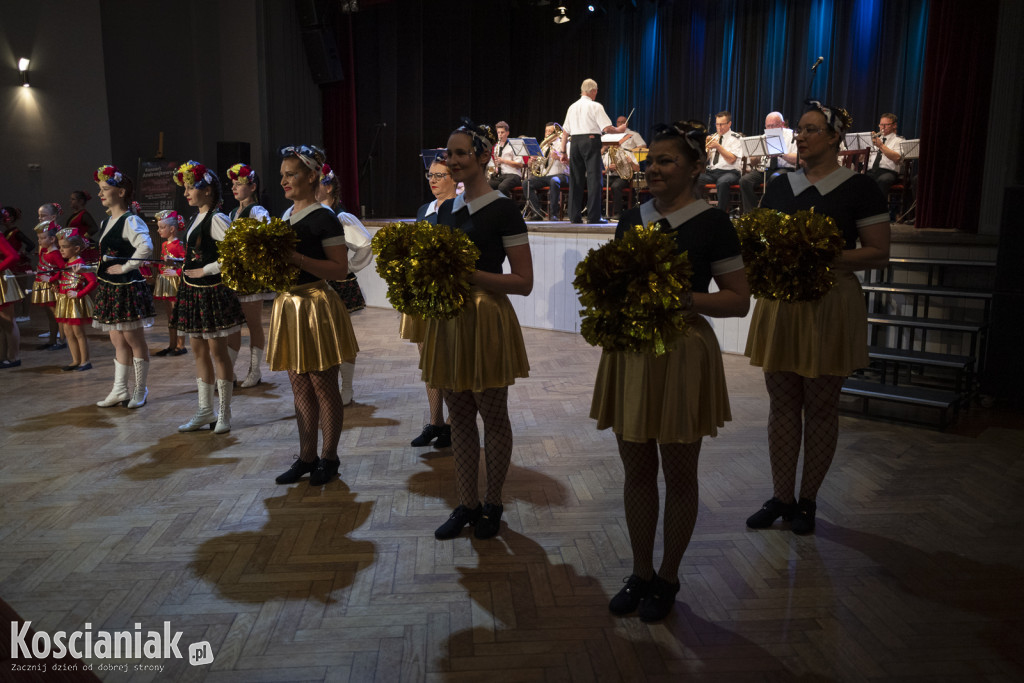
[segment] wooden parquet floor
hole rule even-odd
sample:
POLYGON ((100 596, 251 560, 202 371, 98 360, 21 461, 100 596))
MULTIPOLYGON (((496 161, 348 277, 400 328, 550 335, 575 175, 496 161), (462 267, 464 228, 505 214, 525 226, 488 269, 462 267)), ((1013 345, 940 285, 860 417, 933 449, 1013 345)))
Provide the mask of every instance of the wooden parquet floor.
MULTIPOLYGON (((159 660, 162 672, 96 671, 108 681, 730 681, 1024 681, 1024 430, 994 426, 966 436, 843 416, 838 454, 819 498, 817 534, 799 538, 781 526, 762 532, 747 531, 743 520, 771 495, 765 433, 767 401, 760 372, 740 357, 725 357, 735 421, 702 448, 700 516, 681 570, 682 588, 673 614, 659 625, 609 615, 606 605, 632 569, 621 495, 622 470, 611 432, 598 432, 587 415, 598 353, 575 335, 526 329, 533 374, 509 391, 516 446, 505 494, 505 521, 498 539, 435 542, 432 533, 456 503, 450 452, 408 447, 425 419, 426 401, 416 368, 416 347, 398 339, 395 313, 370 309, 353 317, 361 347, 355 380, 356 404, 345 411, 340 479, 322 488, 274 485, 273 477, 288 467, 298 447, 287 375, 270 372, 258 388, 236 392, 232 433, 177 434, 174 427, 195 412, 193 357, 153 358, 150 403, 139 411, 93 407, 111 387, 111 348, 98 333, 91 336, 95 371, 61 375, 66 352, 25 351, 23 367, 0 374, 0 595, 38 630, 158 628, 166 621, 183 633, 180 644, 209 641, 215 660, 194 668, 184 659, 159 660)), ((154 351, 167 342, 160 320, 148 333, 154 351)), ((35 346, 38 327, 27 326, 24 347, 35 346)))

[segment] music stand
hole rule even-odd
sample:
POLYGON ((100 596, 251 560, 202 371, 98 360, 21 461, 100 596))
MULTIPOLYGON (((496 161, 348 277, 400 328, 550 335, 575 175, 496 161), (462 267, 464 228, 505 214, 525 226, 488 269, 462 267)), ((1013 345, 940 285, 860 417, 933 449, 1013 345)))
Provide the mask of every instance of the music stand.
POLYGON ((859 132, 857 133, 849 133, 845 134, 845 143, 847 151, 870 150, 872 146, 872 132, 859 132))
POLYGON ((902 159, 906 160, 911 159, 919 159, 920 155, 920 139, 915 139, 911 140, 904 140, 900 142, 900 152, 902 159))
POLYGON ((440 157, 446 154, 446 149, 442 148, 435 149, 422 149, 420 155, 424 165, 425 170, 429 171, 430 166, 436 161, 440 163, 444 163, 443 160, 439 160, 440 157))
MULTIPOLYGON (((901 158, 902 162, 918 161, 920 157, 920 139, 914 139, 910 140, 904 140, 899 143, 901 158)), ((897 223, 902 223, 904 220, 916 207, 917 198, 916 193, 910 207, 897 218, 897 223)), ((907 178, 907 184, 909 185, 910 174, 908 169, 907 178)))
MULTIPOLYGON (((515 155, 519 157, 523 157, 544 156, 539 143, 535 137, 525 137, 509 138, 507 141, 515 155)), ((524 206, 521 214, 525 217, 529 207, 530 183, 529 161, 528 160, 521 174, 524 197, 524 206)))

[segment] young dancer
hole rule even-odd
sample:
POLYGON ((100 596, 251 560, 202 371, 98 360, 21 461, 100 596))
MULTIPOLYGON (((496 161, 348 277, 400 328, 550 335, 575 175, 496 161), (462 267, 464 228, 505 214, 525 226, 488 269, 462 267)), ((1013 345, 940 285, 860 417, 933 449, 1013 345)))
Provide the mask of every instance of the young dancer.
POLYGON ((101 407, 121 405, 134 409, 145 405, 148 399, 147 381, 150 359, 143 327, 152 324, 154 316, 152 294, 139 269, 141 261, 152 256, 153 246, 148 226, 132 210, 134 187, 132 180, 113 165, 104 165, 94 173, 101 203, 111 214, 102 222, 98 247, 102 255, 97 274, 98 282, 94 296, 93 327, 106 331, 115 348, 113 388, 108 396, 95 404, 101 407), (134 369, 135 386, 132 394, 128 391, 127 380, 130 369, 134 369))
MULTIPOLYGON (((241 389, 257 386, 262 380, 261 363, 264 357, 266 342, 262 319, 263 301, 274 298, 274 293, 260 292, 252 294, 238 294, 249 335, 250 359, 248 372, 240 384, 241 389)), ((269 221, 270 213, 258 203, 261 192, 260 178, 250 166, 239 163, 228 169, 227 175, 231 182, 232 194, 239 204, 229 215, 229 221, 233 222, 237 218, 252 218, 263 221, 269 221)), ((231 356, 232 370, 241 345, 241 330, 228 338, 229 352, 231 356)))
MULTIPOLYGON (((66 344, 60 341, 58 325, 54 313, 57 298, 54 284, 64 266, 64 260, 57 246, 57 232, 61 229, 53 219, 41 222, 35 227, 39 253, 37 269, 32 289, 31 302, 41 308, 46 316, 49 330, 49 341, 38 346, 38 350, 58 350, 64 348, 66 344)), ((40 214, 44 214, 41 207, 40 214)))
POLYGON ((177 234, 185 229, 184 218, 174 210, 163 210, 156 214, 158 234, 164 240, 161 246, 161 258, 164 262, 159 269, 154 288, 154 300, 164 302, 168 324, 169 345, 153 355, 162 357, 169 355, 177 356, 186 354, 187 350, 184 345, 184 335, 178 335, 177 329, 170 324, 181 281, 181 274, 185 253, 184 246, 177 234))
POLYGON ((68 345, 72 358, 71 364, 62 368, 63 371, 85 371, 92 368, 86 335, 82 326, 91 324, 94 305, 89 295, 97 286, 97 277, 86 264, 81 256, 87 244, 76 228, 65 228, 58 233, 60 254, 65 263, 56 282, 57 295, 56 308, 56 316, 68 345))

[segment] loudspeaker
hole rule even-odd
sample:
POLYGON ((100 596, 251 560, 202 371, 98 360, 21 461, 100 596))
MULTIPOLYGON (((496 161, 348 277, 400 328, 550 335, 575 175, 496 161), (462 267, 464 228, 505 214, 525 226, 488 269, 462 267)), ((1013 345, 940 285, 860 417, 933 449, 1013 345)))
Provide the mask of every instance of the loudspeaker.
POLYGON ((344 72, 337 40, 334 30, 337 13, 337 2, 325 2, 325 0, 299 0, 295 5, 302 31, 302 38, 311 75, 315 83, 322 84, 338 82, 344 80, 344 72))

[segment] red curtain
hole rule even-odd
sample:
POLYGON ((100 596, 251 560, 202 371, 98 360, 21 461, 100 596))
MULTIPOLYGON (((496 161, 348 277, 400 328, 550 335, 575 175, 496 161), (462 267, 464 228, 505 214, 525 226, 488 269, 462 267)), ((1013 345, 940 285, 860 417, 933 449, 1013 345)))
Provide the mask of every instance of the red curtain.
POLYGON ((322 85, 323 118, 325 151, 329 162, 339 178, 341 189, 341 199, 347 211, 360 216, 360 207, 356 126, 355 69, 353 49, 351 14, 345 14, 339 19, 337 33, 343 67, 344 81, 322 85))
POLYGON ((977 233, 981 197, 980 193, 985 161, 985 141, 995 49, 995 30, 992 17, 998 16, 998 7, 993 4, 980 9, 978 4, 969 0, 940 0, 931 4, 922 97, 921 162, 918 184, 918 215, 914 225, 919 228, 949 228, 972 233, 977 233))

